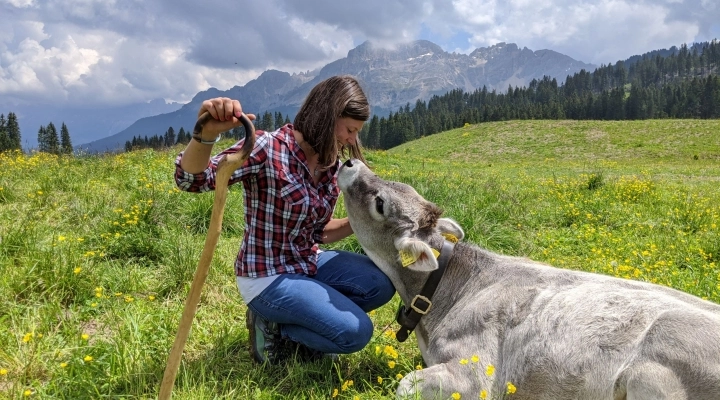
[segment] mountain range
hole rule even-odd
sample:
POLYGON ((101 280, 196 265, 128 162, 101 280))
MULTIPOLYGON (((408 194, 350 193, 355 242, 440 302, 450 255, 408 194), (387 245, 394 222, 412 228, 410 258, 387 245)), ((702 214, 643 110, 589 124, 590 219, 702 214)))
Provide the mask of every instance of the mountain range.
MULTIPOLYGON (((108 132, 112 124, 87 120, 86 128, 78 121, 71 124, 65 119, 75 144, 81 143, 81 148, 91 152, 122 150, 126 141, 136 136, 162 135, 171 126, 177 131, 181 126, 186 130, 192 129, 201 103, 205 99, 222 96, 239 99, 248 113, 280 112, 293 118, 310 89, 323 79, 334 75, 351 74, 359 79, 369 99, 374 115, 386 115, 409 103, 412 107, 417 100, 428 100, 434 95, 441 95, 458 88, 470 92, 484 86, 491 90, 506 91, 509 85, 525 87, 534 79, 542 79, 544 75, 555 78, 560 82, 583 69, 591 72, 596 66, 578 61, 552 50, 531 50, 512 43, 499 43, 493 46, 477 48, 469 54, 449 53, 430 41, 418 40, 390 49, 378 48, 368 41, 349 51, 347 57, 334 61, 317 70, 294 74, 270 69, 243 86, 236 86, 228 90, 212 88, 198 93, 189 103, 182 105, 176 103, 165 105, 165 110, 158 113, 148 105, 146 115, 114 132, 108 132)), ((19 116, 23 136, 34 131, 26 131, 19 116)), ((108 119, 118 116, 105 115, 108 119)))

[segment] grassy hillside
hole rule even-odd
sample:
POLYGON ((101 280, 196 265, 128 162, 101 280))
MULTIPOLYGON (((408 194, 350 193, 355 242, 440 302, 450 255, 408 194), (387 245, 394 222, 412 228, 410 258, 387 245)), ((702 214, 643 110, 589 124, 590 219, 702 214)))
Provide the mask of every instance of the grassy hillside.
POLYGON ((425 157, 440 160, 453 160, 486 163, 514 164, 520 162, 534 162, 552 159, 579 162, 613 161, 621 162, 631 168, 648 163, 659 163, 677 165, 687 164, 694 159, 720 161, 720 120, 667 120, 621 121, 531 121, 526 120, 489 123, 468 126, 401 145, 389 151, 390 154, 421 154, 425 157))
MULTIPOLYGON (((0 391, 0 398, 84 399, 88 398, 155 398, 204 239, 212 205, 212 194, 195 195, 176 191, 172 178, 175 149, 168 152, 140 151, 126 154, 78 158, 60 158, 43 154, 0 154, 0 391)), ((659 283, 720 303, 720 202, 720 121, 669 120, 628 122, 514 121, 469 126, 418 140, 385 152, 367 152, 373 170, 384 178, 408 183, 464 226, 468 240, 502 253, 531 257, 560 266, 659 283)), ((396 300, 372 314, 377 331, 370 345, 361 352, 341 357, 335 369, 329 363, 295 364, 259 369, 248 358, 243 304, 234 283, 232 265, 243 230, 241 193, 235 187, 228 199, 224 229, 176 383, 173 399, 324 399, 334 396, 344 399, 392 399, 397 380, 422 362, 413 338, 401 345, 392 338, 396 300)), ((330 247, 360 251, 353 237, 330 247)), ((345 215, 341 204, 336 215, 345 215)))

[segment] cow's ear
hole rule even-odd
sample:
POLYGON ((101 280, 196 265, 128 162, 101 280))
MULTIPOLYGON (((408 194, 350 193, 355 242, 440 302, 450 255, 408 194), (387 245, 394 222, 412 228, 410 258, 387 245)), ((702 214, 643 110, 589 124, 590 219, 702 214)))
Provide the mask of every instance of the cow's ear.
POLYGON ((450 236, 455 237, 458 241, 464 239, 464 232, 460 225, 452 219, 446 218, 439 218, 437 224, 437 228, 440 233, 447 237, 450 236))
POLYGON ((432 271, 438 269, 438 264, 436 258, 436 252, 429 245, 422 241, 417 239, 404 237, 396 241, 396 248, 397 248, 402 266, 414 271, 432 271))

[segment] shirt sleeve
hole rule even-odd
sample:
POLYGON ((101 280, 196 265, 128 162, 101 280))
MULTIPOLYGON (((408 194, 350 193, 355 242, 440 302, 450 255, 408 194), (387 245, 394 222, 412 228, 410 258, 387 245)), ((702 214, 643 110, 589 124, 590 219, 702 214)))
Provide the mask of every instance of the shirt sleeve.
MULTIPOLYGON (((214 190, 216 185, 216 176, 218 164, 221 158, 226 155, 236 153, 240 150, 244 142, 243 138, 230 147, 224 150, 215 156, 210 158, 207 168, 203 171, 199 173, 193 174, 183 170, 180 164, 184 152, 179 153, 175 160, 175 181, 178 188, 183 191, 194 192, 205 192, 214 190)), ((233 172, 230 179, 229 185, 239 182, 258 172, 267 160, 267 153, 266 149, 268 142, 268 135, 264 135, 262 131, 258 131, 254 147, 249 157, 240 168, 233 172)))
POLYGON ((323 240, 323 236, 325 226, 327 223, 326 221, 324 224, 320 225, 321 226, 316 225, 316 228, 313 233, 313 239, 314 243, 324 243, 323 240))

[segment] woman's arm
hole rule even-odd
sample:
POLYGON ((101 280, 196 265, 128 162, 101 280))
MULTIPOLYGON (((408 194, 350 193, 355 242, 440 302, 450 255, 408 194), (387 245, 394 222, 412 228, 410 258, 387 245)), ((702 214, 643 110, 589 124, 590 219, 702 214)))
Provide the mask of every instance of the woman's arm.
POLYGON ((323 232, 322 241, 324 243, 330 243, 338 241, 351 235, 353 231, 350 225, 347 217, 345 218, 335 219, 331 219, 326 225, 323 232))

